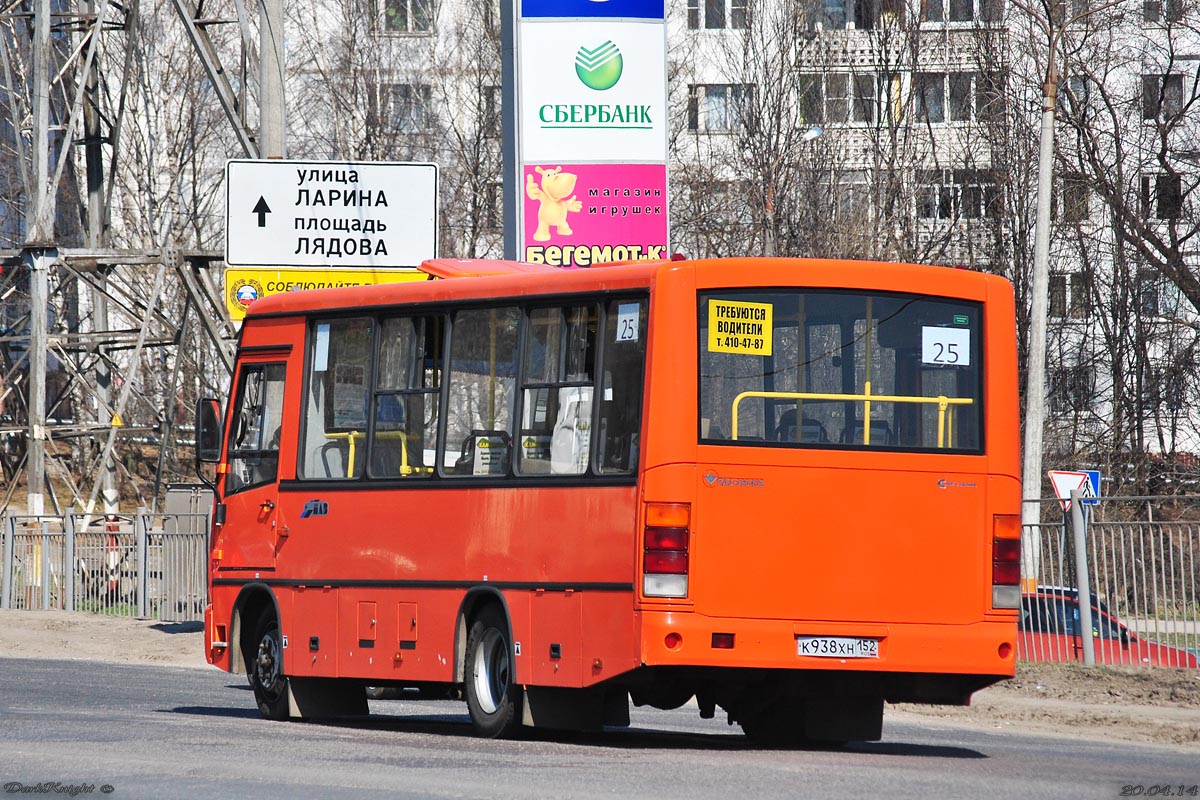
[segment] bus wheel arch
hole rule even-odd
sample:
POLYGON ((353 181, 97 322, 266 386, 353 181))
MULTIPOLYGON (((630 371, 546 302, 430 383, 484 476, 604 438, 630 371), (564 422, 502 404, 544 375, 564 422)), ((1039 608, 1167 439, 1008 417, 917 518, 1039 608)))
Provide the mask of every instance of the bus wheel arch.
POLYGON ((508 639, 511 644, 514 640, 511 621, 511 615, 506 598, 499 590, 492 587, 482 586, 470 589, 461 601, 457 617, 455 633, 455 654, 453 678, 456 684, 462 684, 466 679, 465 669, 467 641, 472 623, 487 605, 492 604, 498 607, 506 622, 508 639))
MULTIPOLYGON (((264 583, 255 582, 246 584, 239 593, 233 607, 230 632, 231 645, 233 649, 230 659, 231 671, 237 674, 244 674, 253 677, 253 662, 259 643, 257 637, 259 632, 257 628, 264 613, 269 611, 281 625, 281 618, 278 602, 273 591, 264 583)), ((282 649, 280 655, 280 666, 282 670, 282 649)))
POLYGON ((511 621, 506 603, 498 592, 488 591, 465 597, 458 631, 467 630, 462 645, 463 692, 476 733, 489 738, 511 738, 519 732, 522 722, 522 691, 516 679, 516 664, 511 621))

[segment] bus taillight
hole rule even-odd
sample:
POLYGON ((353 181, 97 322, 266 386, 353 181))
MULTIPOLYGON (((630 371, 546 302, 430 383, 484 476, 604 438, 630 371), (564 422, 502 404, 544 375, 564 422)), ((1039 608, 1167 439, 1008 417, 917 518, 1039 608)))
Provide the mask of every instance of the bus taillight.
POLYGON ((993 558, 992 581, 993 587, 992 604, 994 608, 1020 608, 1021 521, 1018 515, 996 515, 994 519, 992 552, 993 558))
POLYGON ((644 536, 643 581, 643 595, 650 597, 686 597, 688 588, 688 558, 690 506, 686 504, 648 503, 646 507, 644 536))

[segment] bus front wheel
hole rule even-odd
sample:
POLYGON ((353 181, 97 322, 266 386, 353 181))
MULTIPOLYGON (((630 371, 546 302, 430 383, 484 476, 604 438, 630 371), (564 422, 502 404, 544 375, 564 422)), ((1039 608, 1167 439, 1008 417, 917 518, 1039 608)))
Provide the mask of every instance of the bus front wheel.
POLYGON ((511 738, 519 731, 521 722, 519 689, 514 682, 514 669, 511 645, 504 618, 495 606, 488 606, 473 620, 467 640, 464 688, 470 716, 475 729, 480 735, 490 738, 511 738))
POLYGON ((250 668, 250 682, 260 714, 267 719, 280 721, 289 718, 288 679, 283 673, 282 646, 278 620, 272 610, 267 610, 260 617, 256 629, 257 649, 250 668))

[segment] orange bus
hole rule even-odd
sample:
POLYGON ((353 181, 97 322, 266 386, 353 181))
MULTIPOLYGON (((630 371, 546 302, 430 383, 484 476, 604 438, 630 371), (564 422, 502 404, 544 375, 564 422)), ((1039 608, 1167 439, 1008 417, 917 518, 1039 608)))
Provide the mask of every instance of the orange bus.
POLYGON ((628 724, 630 703, 672 710, 694 700, 702 718, 720 708, 752 738, 767 743, 880 739, 884 701, 965 705, 974 691, 1013 675, 1019 598, 1020 508, 1014 299, 1003 278, 950 268, 842 261, 741 258, 613 265, 573 271, 506 262, 435 260, 422 267, 435 281, 282 294, 254 302, 244 322, 224 425, 215 399, 201 401, 197 414, 198 459, 217 464, 205 645, 210 664, 249 676, 260 712, 270 719, 367 713, 366 687, 397 687, 465 699, 474 728, 484 736, 515 736, 523 726, 581 729, 628 724))

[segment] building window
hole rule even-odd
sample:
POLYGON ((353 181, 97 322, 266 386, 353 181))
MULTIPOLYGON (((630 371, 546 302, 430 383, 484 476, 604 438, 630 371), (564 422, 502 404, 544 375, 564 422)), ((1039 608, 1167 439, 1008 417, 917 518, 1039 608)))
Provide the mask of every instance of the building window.
POLYGON ((801 5, 805 7, 808 30, 823 29, 846 29, 851 23, 857 30, 869 30, 877 28, 881 22, 902 20, 904 9, 902 0, 801 0, 801 5))
POLYGON ((1155 317, 1160 315, 1161 278, 1157 270, 1150 268, 1144 268, 1139 270, 1137 278, 1137 304, 1139 315, 1145 317, 1155 317))
POLYGON ((744 129, 749 119, 753 86, 737 84, 712 84, 689 86, 688 109, 688 130, 722 133, 744 129))
POLYGON ((925 170, 917 173, 917 214, 919 218, 940 220, 1000 218, 1003 208, 1003 197, 1000 185, 993 174, 979 170, 925 170))
POLYGON ((1141 175, 1141 199, 1143 216, 1148 219, 1177 219, 1181 216, 1182 202, 1181 176, 1177 174, 1141 175))
POLYGON ((1171 119, 1181 113, 1184 103, 1184 89, 1183 74, 1168 74, 1166 75, 1142 75, 1142 107, 1144 120, 1171 119))
POLYGON ((984 74, 964 72, 948 73, 917 73, 914 79, 914 96, 919 119, 931 123, 954 122, 968 122, 976 120, 994 121, 1003 119, 1003 82, 1000 74, 984 74))
POLYGON ((1049 306, 1048 313, 1050 317, 1062 318, 1066 316, 1067 300, 1067 275, 1059 273, 1050 275, 1049 280, 1049 306))
POLYGON ((433 23, 433 9, 432 0, 383 0, 383 30, 387 33, 428 33, 432 31, 433 23))
POLYGON ((688 0, 687 13, 688 29, 697 30, 702 28, 709 29, 745 29, 748 25, 748 0, 688 0))
POLYGON ((502 129, 502 90, 500 86, 489 85, 483 87, 483 117, 481 123, 481 129, 485 136, 500 136, 502 129))
POLYGON ((1072 173, 1063 176, 1062 193, 1062 220, 1067 223, 1076 224, 1086 222, 1090 216, 1090 190, 1085 176, 1077 173, 1072 173))
POLYGON ((831 72, 820 75, 802 76, 798 82, 802 113, 805 123, 820 122, 830 124, 853 122, 875 122, 878 114, 879 77, 873 74, 862 74, 831 72))
POLYGON ((398 132, 408 134, 426 132, 431 126, 432 118, 431 109, 432 105, 431 86, 422 84, 393 84, 389 87, 391 118, 398 132))
POLYGON ((1091 368, 1080 365, 1057 370, 1050 376, 1049 399, 1051 412, 1059 414, 1078 413, 1086 410, 1091 407, 1095 394, 1095 373, 1091 368))
POLYGON ((947 21, 955 23, 972 23, 976 22, 995 23, 1001 20, 1002 9, 1001 0, 920 0, 920 18, 922 22, 933 23, 943 23, 947 21))
POLYGON ((1182 20, 1184 13, 1184 0, 1143 0, 1143 20, 1147 23, 1172 23, 1182 20))
POLYGON ((486 196, 486 206, 484 210, 484 223, 489 230, 499 230, 503 224, 503 183, 498 181, 487 183, 486 196))
POLYGON ((1070 274, 1070 314, 1072 318, 1080 319, 1087 318, 1091 300, 1092 279, 1090 273, 1081 271, 1070 274))
POLYGON ((1059 107, 1062 112, 1082 116, 1087 109, 1091 95, 1089 79, 1085 76, 1073 76, 1068 78, 1060 88, 1058 97, 1059 107))
POLYGON ((931 123, 940 123, 945 121, 945 73, 918 73, 915 77, 914 95, 916 99, 918 119, 931 123))

